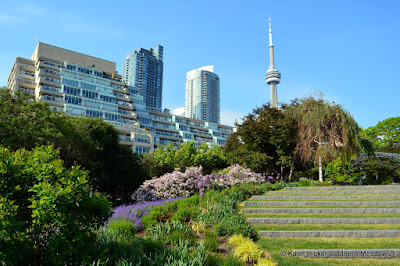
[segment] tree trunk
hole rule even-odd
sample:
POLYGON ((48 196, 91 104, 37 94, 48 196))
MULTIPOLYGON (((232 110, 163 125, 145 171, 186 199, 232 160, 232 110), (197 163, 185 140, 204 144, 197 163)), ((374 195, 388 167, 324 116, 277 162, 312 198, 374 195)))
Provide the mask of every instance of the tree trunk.
POLYGON ((323 182, 323 178, 322 167, 322 159, 320 155, 319 158, 319 182, 323 182))
POLYGON ((289 182, 291 182, 292 175, 293 171, 293 167, 290 167, 289 178, 288 176, 289 182))

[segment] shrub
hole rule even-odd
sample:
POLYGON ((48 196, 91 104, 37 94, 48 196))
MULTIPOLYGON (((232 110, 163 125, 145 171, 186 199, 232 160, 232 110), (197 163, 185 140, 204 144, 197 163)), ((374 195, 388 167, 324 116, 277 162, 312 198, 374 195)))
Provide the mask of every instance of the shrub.
POLYGON ((257 240, 257 233, 247 222, 244 216, 234 210, 236 203, 245 199, 252 195, 254 193, 262 193, 270 189, 270 185, 259 188, 255 188, 258 186, 254 184, 240 184, 242 185, 237 185, 231 189, 220 192, 212 191, 207 191, 201 201, 201 205, 204 209, 200 212, 194 220, 196 222, 204 222, 206 228, 214 227, 214 229, 217 234, 222 236, 236 234, 240 234, 257 240))
POLYGON ((178 241, 173 247, 169 248, 159 248, 159 246, 153 244, 152 240, 145 239, 140 241, 136 241, 134 245, 138 248, 136 248, 131 250, 131 252, 128 256, 124 256, 115 263, 115 265, 147 265, 151 266, 168 265, 204 265, 208 256, 208 252, 204 248, 203 244, 198 244, 195 248, 191 249, 189 241, 178 241), (150 252, 146 249, 149 242, 156 248, 150 252))
POLYGON ((279 190, 284 188, 285 186, 286 188, 286 184, 284 182, 278 181, 280 182, 277 182, 273 184, 273 189, 275 190, 279 190))
POLYGON ((160 241, 164 244, 172 243, 175 244, 180 241, 179 239, 183 240, 187 239, 190 244, 195 244, 196 240, 194 233, 189 226, 185 224, 178 221, 175 221, 171 223, 160 223, 153 227, 148 230, 149 236, 153 239, 160 241))
POLYGON ((266 258, 264 253, 258 244, 257 244, 250 239, 242 236, 243 235, 233 235, 228 239, 228 243, 233 247, 234 256, 238 258, 241 262, 251 263, 255 265, 275 265, 277 264, 266 258))
POLYGON ((239 215, 233 215, 227 219, 217 224, 214 229, 217 234, 221 236, 229 236, 235 234, 243 235, 243 236, 257 240, 257 232, 250 226, 242 215, 238 214, 239 215))
POLYGON ((241 235, 233 235, 228 239, 228 243, 234 247, 238 246, 245 241, 246 241, 246 237, 245 237, 241 235))
POLYGON ((197 234, 197 233, 201 233, 202 232, 205 230, 205 226, 204 222, 201 221, 197 222, 193 221, 195 220, 190 220, 189 225, 190 225, 193 232, 197 234))
POLYGON ((234 255, 244 262, 256 263, 259 260, 264 256, 263 252, 257 244, 250 240, 244 242, 235 248, 234 253, 234 255))
POLYGON ((211 253, 212 254, 209 254, 205 263, 206 266, 213 266, 217 265, 224 266, 244 266, 245 264, 237 259, 237 258, 231 255, 227 256, 229 257, 224 257, 220 255, 211 253))
POLYGON ((199 203, 200 199, 199 195, 195 195, 188 198, 180 200, 177 201, 177 210, 176 212, 171 218, 172 221, 189 222, 189 219, 190 220, 195 217, 199 209, 199 203))
MULTIPOLYGON (((221 256, 217 254, 211 254, 213 253, 209 254, 205 263, 205 266, 212 266, 219 265, 223 265, 223 260, 222 256, 221 256)), ((206 246, 205 248, 207 249, 206 246)))
POLYGON ((142 218, 142 222, 144 227, 148 229, 156 225, 161 222, 165 222, 170 220, 175 221, 186 222, 195 217, 199 209, 198 204, 199 206, 199 194, 191 197, 182 199, 175 200, 174 202, 167 204, 163 206, 157 206, 153 207, 149 213, 142 218))
POLYGON ((240 236, 232 236, 234 237, 228 239, 228 243, 230 243, 233 247, 234 256, 235 256, 240 260, 244 262, 255 263, 257 263, 260 259, 264 257, 264 254, 260 247, 250 239, 240 236))
POLYGON ((143 230, 143 227, 141 219, 150 212, 153 207, 161 205, 165 205, 179 198, 171 199, 160 200, 148 202, 143 202, 131 205, 122 205, 112 209, 113 214, 109 221, 120 218, 127 219, 135 223, 136 230, 139 231, 143 230))
POLYGON ((161 223, 160 223, 155 226, 149 229, 148 232, 149 236, 154 240, 159 241, 164 245, 168 243, 168 236, 169 236, 171 232, 171 228, 170 224, 166 223, 165 224, 161 223))
POLYGON ((107 225, 108 229, 118 235, 120 235, 126 238, 127 239, 133 239, 136 233, 136 229, 134 224, 130 221, 126 219, 117 219, 110 221, 107 225))
POLYGON ((135 249, 140 251, 143 254, 149 255, 161 252, 165 249, 165 244, 161 239, 152 237, 147 237, 145 238, 136 238, 134 243, 135 247, 135 249))
POLYGON ((137 191, 132 195, 132 199, 138 201, 145 201, 162 199, 171 198, 175 198, 179 196, 183 196, 187 197, 192 195, 195 193, 195 189, 193 179, 197 179, 197 178, 202 176, 202 166, 189 168, 183 173, 179 171, 175 171, 171 173, 168 173, 158 178, 154 178, 150 180, 145 181, 137 191))
POLYGON ((30 151, 24 150, 11 151, 0 147, 2 158, 0 166, 0 261, 10 265, 19 264, 55 264, 61 261, 65 264, 77 264, 92 259, 88 253, 87 244, 94 241, 95 236, 93 232, 94 227, 101 225, 108 219, 110 211, 110 204, 106 198, 98 193, 89 196, 88 173, 74 166, 70 171, 63 167, 63 163, 58 157, 58 152, 51 147, 43 146, 30 151))
POLYGON ((242 266, 245 264, 239 260, 235 257, 231 255, 229 256, 223 261, 222 266, 242 266))
POLYGON ((176 232, 171 232, 169 236, 170 243, 172 244, 176 244, 180 241, 184 241, 187 237, 185 234, 185 233, 178 231, 174 231, 176 232))
POLYGON ((135 234, 132 227, 132 222, 126 220, 124 221, 120 220, 115 220, 110 223, 106 226, 99 229, 96 233, 96 241, 93 242, 88 246, 93 249, 91 251, 96 259, 98 264, 107 263, 112 264, 116 261, 122 257, 127 256, 131 251, 133 242, 135 239, 135 234))
POLYGON ((218 174, 202 175, 202 166, 197 167, 187 168, 185 172, 176 171, 164 175, 160 177, 145 181, 141 187, 132 195, 132 199, 139 201, 149 201, 159 199, 171 198, 181 196, 189 197, 199 191, 201 196, 203 196, 206 190, 213 189, 221 190, 238 184, 251 183, 261 184, 266 181, 266 177, 260 174, 252 172, 251 170, 244 168, 239 165, 234 165, 225 169, 218 174))
POLYGON ((211 231, 207 231, 206 233, 205 231, 205 238, 204 245, 205 249, 210 251, 212 252, 216 252, 218 249, 219 244, 218 240, 218 236, 215 232, 211 231))
POLYGON ((142 218, 142 223, 145 228, 148 229, 152 227, 157 225, 158 223, 167 221, 170 217, 177 209, 177 205, 176 201, 171 203, 170 203, 163 206, 156 206, 152 208, 150 212, 142 218))

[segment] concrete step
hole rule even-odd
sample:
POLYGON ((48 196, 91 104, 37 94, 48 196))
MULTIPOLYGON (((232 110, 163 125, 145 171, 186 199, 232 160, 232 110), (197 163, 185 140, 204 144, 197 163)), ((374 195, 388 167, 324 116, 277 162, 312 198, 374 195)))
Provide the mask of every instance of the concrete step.
POLYGON ((384 190, 380 189, 381 190, 375 189, 371 189, 367 190, 365 189, 361 190, 357 190, 351 189, 353 190, 314 190, 306 191, 298 190, 300 191, 295 190, 285 191, 286 190, 272 191, 267 194, 285 194, 289 195, 296 194, 386 194, 395 193, 400 194, 400 189, 388 189, 384 190))
POLYGON ((258 232, 261 237, 277 237, 300 238, 311 238, 315 237, 334 238, 391 238, 400 237, 400 230, 349 230, 331 231, 327 231, 321 230, 323 231, 260 231, 258 232))
POLYGON ((360 214, 380 214, 391 213, 400 214, 400 208, 268 208, 258 208, 252 209, 242 209, 241 212, 244 213, 312 213, 345 213, 350 214, 348 213, 355 214, 353 213, 360 214))
POLYGON ((368 259, 387 259, 400 258, 400 249, 325 249, 313 250, 309 249, 307 250, 299 250, 281 251, 281 256, 297 257, 318 258, 344 258, 351 259, 349 258, 368 259))
POLYGON ((267 195, 261 196, 254 196, 250 198, 253 200, 312 200, 333 199, 331 200, 340 199, 381 199, 385 198, 396 199, 400 199, 400 195, 399 194, 396 194, 392 195, 326 195, 304 196, 294 196, 290 195, 284 196, 272 196, 274 195, 268 196, 267 195))
POLYGON ((400 218, 248 218, 247 220, 249 224, 400 224, 400 218))
POLYGON ((322 187, 324 186, 310 187, 286 187, 285 190, 351 190, 370 189, 400 189, 400 185, 363 185, 361 186, 355 185, 353 186, 328 186, 322 187))
POLYGON ((382 201, 245 201, 243 206, 361 206, 365 205, 370 206, 400 206, 400 200, 386 200, 382 201))

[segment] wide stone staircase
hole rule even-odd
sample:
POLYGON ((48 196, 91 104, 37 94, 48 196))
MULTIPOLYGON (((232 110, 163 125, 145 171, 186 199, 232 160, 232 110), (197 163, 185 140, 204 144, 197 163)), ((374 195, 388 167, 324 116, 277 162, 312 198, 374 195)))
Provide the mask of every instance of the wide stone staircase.
MULTIPOLYGON (((255 196, 244 202, 241 211, 247 218, 249 223, 255 227, 261 237, 310 238, 393 238, 400 237, 400 185, 372 185, 370 186, 338 186, 316 187, 288 187, 282 190, 270 192, 261 196, 255 196)), ((393 249, 379 250, 379 252, 389 252, 391 258, 400 258, 400 246, 393 249)), ((315 252, 308 250, 295 250, 300 254, 304 253, 304 257, 318 257, 315 252)), ((351 251, 357 252, 357 249, 349 250, 349 259, 353 256, 351 251)), ((371 252, 378 252, 372 248, 371 252)))

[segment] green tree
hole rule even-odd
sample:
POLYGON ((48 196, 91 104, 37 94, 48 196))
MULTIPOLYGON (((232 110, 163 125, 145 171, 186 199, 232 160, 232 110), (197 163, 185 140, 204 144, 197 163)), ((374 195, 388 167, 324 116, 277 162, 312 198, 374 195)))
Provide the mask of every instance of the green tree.
POLYGON ((107 195, 112 199, 119 199, 126 200, 148 177, 142 165, 140 157, 129 148, 119 144, 118 133, 113 126, 105 122, 100 118, 64 116, 61 122, 57 127, 62 136, 55 142, 60 151, 60 156, 64 159, 67 166, 80 165, 89 172, 91 179, 91 183, 94 188, 107 195))
POLYGON ((282 105, 282 110, 272 108, 267 104, 259 108, 254 109, 253 112, 245 117, 242 124, 236 124, 237 128, 237 132, 233 133, 229 138, 225 147, 225 151, 227 152, 230 164, 238 163, 250 168, 254 171, 261 172, 274 172, 283 174, 286 168, 289 172, 289 177, 294 166, 293 161, 293 150, 295 145, 296 127, 296 121, 291 117, 286 114, 286 105, 282 105))
POLYGON ((349 161, 345 161, 340 157, 338 157, 327 165, 325 171, 325 175, 327 180, 342 181, 346 181, 351 182, 355 180, 359 177, 360 174, 355 172, 355 171, 356 170, 351 168, 351 162, 349 161))
POLYGON ((362 147, 362 138, 361 129, 351 115, 351 114, 344 110, 341 105, 328 102, 322 99, 316 99, 312 97, 309 97, 293 101, 288 109, 291 115, 296 119, 298 131, 296 144, 294 154, 301 162, 317 162, 320 155, 324 162, 329 162, 334 160, 340 156, 346 161, 350 159, 352 155, 358 154, 362 147))
POLYGON ((29 149, 42 145, 52 145, 60 150, 60 157, 65 161, 65 166, 69 168, 76 165, 80 165, 90 172, 90 181, 94 188, 114 199, 127 199, 142 183, 148 177, 144 170, 139 156, 130 149, 120 145, 117 130, 112 126, 99 118, 83 117, 73 117, 53 109, 46 103, 35 101, 30 94, 17 92, 13 97, 7 90, 0 90, 0 144, 13 150, 22 148, 29 149))
POLYGON ((365 134, 367 138, 374 144, 378 151, 387 152, 391 152, 400 153, 400 117, 392 117, 379 122, 376 126, 370 127, 365 130, 365 134))
POLYGON ((172 142, 167 145, 158 147, 153 154, 143 154, 143 163, 148 172, 151 177, 157 176, 158 177, 162 175, 173 171, 178 168, 183 172, 188 167, 199 166, 203 166, 203 173, 210 173, 216 169, 221 169, 227 167, 227 159, 224 152, 221 147, 213 147, 211 148, 206 144, 195 145, 195 142, 184 143, 177 147, 172 142))
POLYGON ((53 122, 60 118, 61 114, 60 112, 52 111, 48 105, 44 103, 34 101, 34 97, 26 93, 16 92, 15 96, 13 97, 8 90, 0 90, 0 144, 14 150, 21 148, 31 149, 37 146, 47 143, 53 143, 60 135, 53 122))
POLYGON ((42 146, 29 151, 24 149, 13 152, 5 148, 0 148, 0 260, 10 265, 49 264, 79 264, 83 261, 90 262, 88 243, 94 240, 92 229, 103 224, 109 216, 110 210, 110 205, 106 198, 98 193, 89 194, 88 173, 76 167, 67 170, 58 156, 58 152, 51 147, 42 146))

